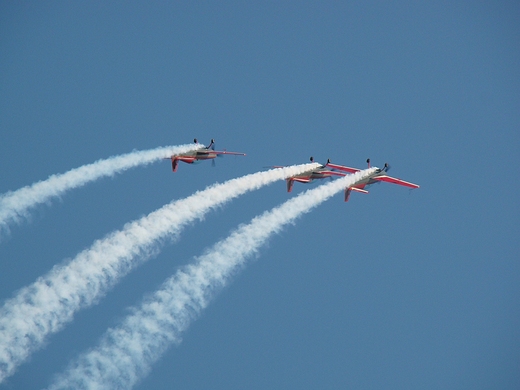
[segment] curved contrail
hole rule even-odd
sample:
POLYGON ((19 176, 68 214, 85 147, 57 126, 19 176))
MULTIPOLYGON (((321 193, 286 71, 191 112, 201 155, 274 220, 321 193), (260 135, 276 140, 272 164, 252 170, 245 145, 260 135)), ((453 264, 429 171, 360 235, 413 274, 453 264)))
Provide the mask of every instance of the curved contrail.
POLYGON ((62 174, 52 175, 47 179, 19 189, 0 195, 0 234, 4 231, 8 231, 7 225, 11 223, 18 223, 23 219, 28 217, 30 208, 48 201, 53 197, 59 196, 67 191, 84 185, 105 176, 111 176, 115 174, 140 165, 148 164, 173 154, 184 153, 191 150, 202 148, 202 144, 185 144, 187 145, 171 146, 142 151, 137 151, 96 161, 96 162, 79 167, 62 174))
POLYGON ((75 312, 95 303, 128 272, 149 258, 158 251, 165 238, 174 238, 189 223, 204 216, 208 211, 240 195, 276 181, 298 174, 310 169, 317 168, 320 164, 312 163, 260 172, 213 185, 186 198, 170 203, 142 218, 125 225, 122 230, 111 233, 104 238, 93 243, 91 247, 81 252, 73 259, 64 264, 55 266, 48 274, 37 279, 35 283, 23 288, 0 309, 0 383, 8 376, 34 351, 41 348, 49 335, 58 331, 71 321, 75 312))
POLYGON ((255 218, 247 225, 241 226, 227 238, 217 243, 194 262, 180 270, 167 280, 158 291, 144 300, 119 326, 108 330, 95 348, 83 354, 71 364, 66 372, 58 376, 50 389, 129 389, 147 375, 153 363, 159 359, 172 343, 181 341, 181 334, 208 304, 215 294, 221 290, 251 254, 255 253, 268 238, 301 215, 308 212, 333 195, 374 171, 374 167, 345 177, 306 192, 255 218))

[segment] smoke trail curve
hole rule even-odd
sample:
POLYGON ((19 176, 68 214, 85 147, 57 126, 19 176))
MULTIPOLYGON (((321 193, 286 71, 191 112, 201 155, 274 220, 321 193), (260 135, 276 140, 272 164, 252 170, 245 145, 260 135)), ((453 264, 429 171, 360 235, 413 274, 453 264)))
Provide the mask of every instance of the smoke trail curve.
POLYGON ((102 337, 98 345, 85 353, 69 365, 67 371, 58 376, 50 389, 127 389, 132 387, 148 374, 153 363, 159 359, 172 343, 181 341, 180 335, 208 304, 215 295, 245 263, 246 259, 258 250, 272 234, 277 232, 303 214, 309 211, 347 186, 373 172, 373 167, 308 191, 253 219, 249 224, 241 226, 227 238, 217 243, 194 262, 175 273, 152 295, 145 299, 139 307, 133 308, 133 313, 124 319, 118 327, 110 328, 102 337))
POLYGON ((188 223, 201 218, 209 211, 240 195, 276 181, 318 167, 318 163, 312 163, 260 172, 213 185, 186 198, 172 202, 138 220, 126 224, 122 230, 113 232, 78 254, 74 259, 62 265, 57 265, 47 274, 38 278, 33 284, 23 288, 0 309, 0 383, 8 376, 34 351, 42 347, 46 340, 47 336, 58 331, 71 321, 75 312, 96 303, 126 274, 156 253, 166 238, 175 238, 188 223))
POLYGON ((151 163, 165 157, 198 149, 204 146, 200 144, 185 144, 187 145, 171 146, 142 151, 137 151, 96 161, 96 162, 79 167, 62 174, 52 175, 47 179, 19 189, 0 195, 0 233, 8 231, 7 224, 12 223, 18 223, 29 215, 28 210, 32 207, 47 202, 52 198, 62 195, 66 191, 82 186, 101 177, 113 175, 134 167, 151 163))

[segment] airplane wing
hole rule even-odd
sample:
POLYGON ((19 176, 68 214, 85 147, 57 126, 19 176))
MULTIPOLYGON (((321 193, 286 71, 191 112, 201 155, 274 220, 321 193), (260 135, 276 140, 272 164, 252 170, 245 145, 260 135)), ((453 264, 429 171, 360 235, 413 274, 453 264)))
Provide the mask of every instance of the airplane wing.
POLYGON ((411 188, 419 188, 419 185, 413 183, 407 182, 403 180, 395 178, 388 176, 384 175, 382 176, 378 176, 373 178, 373 180, 375 180, 387 182, 404 186, 411 188))
POLYGON ((332 168, 330 169, 334 169, 346 172, 353 173, 361 171, 359 170, 361 169, 347 167, 345 166, 329 163, 327 163, 326 166, 332 168))
POLYGON ((204 151, 201 151, 205 154, 225 155, 241 155, 245 156, 246 155, 245 153, 235 152, 221 151, 208 150, 204 151))
POLYGON ((218 152, 213 152, 217 154, 236 155, 240 155, 244 156, 246 155, 245 153, 237 152, 220 151, 216 151, 218 152))

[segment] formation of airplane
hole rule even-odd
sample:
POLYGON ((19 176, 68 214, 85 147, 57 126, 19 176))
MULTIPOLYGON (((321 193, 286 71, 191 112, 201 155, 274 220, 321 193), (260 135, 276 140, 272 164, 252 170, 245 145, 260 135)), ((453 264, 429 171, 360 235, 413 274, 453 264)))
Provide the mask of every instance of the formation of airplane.
MULTIPOLYGON (((218 156, 227 155, 241 155, 245 156, 245 153, 236 152, 220 151, 215 151, 214 143, 216 142, 212 139, 209 146, 201 148, 195 149, 191 151, 185 153, 173 155, 166 159, 171 159, 172 165, 172 171, 176 173, 178 166, 178 162, 181 161, 190 164, 192 164, 201 160, 207 160, 214 159, 218 156)), ((198 144, 198 140, 195 138, 193 143, 198 144)))
MULTIPOLYGON (((287 192, 291 192, 294 184, 294 182, 309 183, 317 179, 330 178, 334 176, 345 176, 360 171, 361 169, 330 163, 330 158, 325 165, 322 165, 286 179, 287 185, 287 192)), ((378 168, 368 176, 356 182, 345 189, 345 203, 349 200, 352 191, 368 194, 367 187, 375 183, 386 182, 407 187, 414 189, 419 188, 419 185, 386 175, 390 167, 387 162, 383 168, 378 168)), ((212 139, 209 146, 195 149, 185 153, 173 155, 167 158, 171 160, 173 173, 177 170, 179 161, 192 164, 201 160, 207 160, 212 159, 214 164, 214 159, 223 155, 240 155, 245 156, 246 154, 241 152, 215 151, 215 141, 212 139)), ((371 168, 370 159, 367 158, 368 168, 371 168)), ((310 156, 310 161, 314 163, 314 158, 310 156)), ((280 166, 273 166, 273 168, 283 168, 280 166)), ((198 144, 197 138, 193 143, 198 144)))

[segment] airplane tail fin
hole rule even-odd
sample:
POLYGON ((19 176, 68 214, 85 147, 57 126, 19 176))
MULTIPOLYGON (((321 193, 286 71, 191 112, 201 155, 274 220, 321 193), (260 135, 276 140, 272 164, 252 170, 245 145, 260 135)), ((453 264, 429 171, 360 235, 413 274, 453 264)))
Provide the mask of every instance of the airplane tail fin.
POLYGON ((214 139, 211 139, 211 141, 208 147, 206 148, 208 149, 215 150, 215 143, 214 139))
POLYGON ((350 188, 346 188, 345 191, 345 196, 344 201, 347 202, 348 202, 349 198, 350 198, 351 190, 350 188))
POLYGON ((175 172, 177 171, 178 165, 178 160, 174 158, 172 160, 172 171, 175 172))
POLYGON ((289 192, 289 194, 292 190, 294 182, 294 180, 290 179, 285 180, 287 181, 287 192, 289 192))

